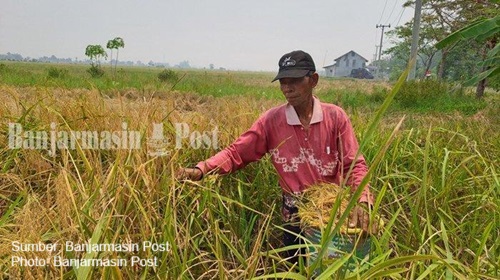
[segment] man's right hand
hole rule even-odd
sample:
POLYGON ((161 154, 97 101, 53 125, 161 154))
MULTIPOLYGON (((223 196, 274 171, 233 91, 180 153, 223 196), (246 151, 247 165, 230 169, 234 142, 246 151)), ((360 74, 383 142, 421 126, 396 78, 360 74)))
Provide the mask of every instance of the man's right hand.
POLYGON ((202 179, 203 175, 202 171, 198 168, 181 168, 177 170, 175 176, 177 180, 188 180, 197 181, 202 179))

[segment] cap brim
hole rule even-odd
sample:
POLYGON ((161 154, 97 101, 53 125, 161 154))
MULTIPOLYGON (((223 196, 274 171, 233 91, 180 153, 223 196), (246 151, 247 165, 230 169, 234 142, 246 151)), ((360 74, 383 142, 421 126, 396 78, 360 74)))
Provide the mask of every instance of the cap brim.
POLYGON ((305 76, 312 70, 296 69, 290 69, 286 70, 283 70, 278 73, 278 75, 271 81, 273 82, 279 79, 284 78, 300 78, 305 76))

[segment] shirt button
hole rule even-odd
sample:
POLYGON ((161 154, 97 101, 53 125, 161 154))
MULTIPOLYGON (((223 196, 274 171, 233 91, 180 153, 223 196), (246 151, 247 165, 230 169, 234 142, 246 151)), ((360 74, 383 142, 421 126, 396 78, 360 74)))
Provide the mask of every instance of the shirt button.
POLYGON ((308 138, 305 138, 305 141, 308 141, 308 138))

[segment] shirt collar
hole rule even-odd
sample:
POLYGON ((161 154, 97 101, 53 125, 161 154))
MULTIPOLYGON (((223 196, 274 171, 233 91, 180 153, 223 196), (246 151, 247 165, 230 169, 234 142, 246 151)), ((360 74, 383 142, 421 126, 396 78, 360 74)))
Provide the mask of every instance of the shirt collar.
MULTIPOLYGON (((314 96, 313 97, 313 112, 310 124, 312 124, 320 122, 323 120, 323 114, 321 106, 319 99, 314 96)), ((297 114, 294 108, 294 107, 289 104, 287 104, 285 110, 287 124, 292 125, 301 125, 301 123, 297 114)))

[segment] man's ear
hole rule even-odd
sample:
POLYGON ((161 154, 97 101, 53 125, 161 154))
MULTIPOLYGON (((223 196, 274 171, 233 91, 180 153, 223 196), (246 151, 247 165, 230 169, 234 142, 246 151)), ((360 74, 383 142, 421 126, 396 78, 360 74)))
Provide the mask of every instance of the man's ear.
POLYGON ((319 74, 315 72, 315 73, 311 75, 313 76, 310 76, 311 80, 310 78, 312 88, 314 88, 317 84, 319 80, 319 74))

